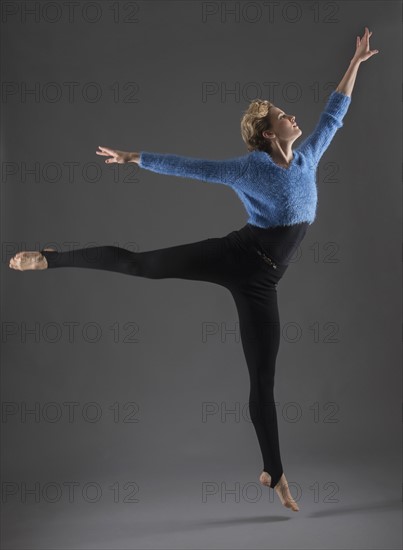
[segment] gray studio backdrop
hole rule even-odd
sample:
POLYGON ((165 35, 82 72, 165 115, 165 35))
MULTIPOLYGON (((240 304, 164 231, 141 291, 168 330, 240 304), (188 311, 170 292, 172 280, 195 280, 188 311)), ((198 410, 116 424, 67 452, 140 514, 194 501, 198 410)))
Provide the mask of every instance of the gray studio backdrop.
POLYGON ((401 258, 401 2, 382 2, 225 2, 172 1, 125 2, 3 2, 1 55, 2 221, 2 424, 2 544, 7 548, 266 548, 297 548, 400 548, 399 522, 401 438, 400 304, 401 258), (329 95, 343 76, 366 24, 373 33, 370 44, 381 52, 360 66, 347 116, 318 167, 318 214, 277 290, 282 330, 275 385, 283 466, 301 508, 295 528, 282 522, 296 517, 281 506, 273 492, 257 483, 262 465, 257 439, 248 414, 249 379, 241 345, 236 309, 228 290, 210 283, 176 279, 148 280, 111 272, 69 268, 25 273, 9 270, 8 261, 15 252, 53 246, 59 250, 112 244, 136 251, 158 249, 225 235, 247 223, 247 212, 228 186, 152 173, 131 165, 107 165, 95 153, 98 145, 124 150, 168 153, 217 160, 246 154, 239 123, 243 111, 254 97, 267 98, 296 117, 305 137, 312 131, 329 95))

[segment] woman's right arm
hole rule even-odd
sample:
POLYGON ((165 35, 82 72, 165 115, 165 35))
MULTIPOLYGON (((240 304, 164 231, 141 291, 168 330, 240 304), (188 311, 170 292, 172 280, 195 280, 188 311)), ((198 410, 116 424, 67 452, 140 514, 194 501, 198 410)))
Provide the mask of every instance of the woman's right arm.
POLYGON ((99 147, 101 151, 96 154, 113 157, 105 160, 108 163, 115 162, 119 163, 130 162, 136 163, 142 168, 150 170, 161 174, 192 178, 204 181, 225 184, 231 186, 245 173, 248 167, 250 156, 249 154, 224 160, 210 160, 181 156, 173 154, 145 152, 127 152, 99 147))
POLYGON ((360 64, 379 52, 378 50, 370 50, 369 43, 369 39, 372 34, 366 26, 362 39, 357 35, 356 42, 356 51, 345 74, 335 90, 330 95, 324 110, 315 129, 297 149, 310 155, 314 163, 318 163, 323 154, 330 144, 337 130, 343 126, 343 119, 349 108, 351 101, 351 94, 353 89, 360 64))
POLYGON ((348 109, 351 102, 351 97, 334 89, 329 97, 326 105, 314 130, 296 149, 310 158, 315 166, 321 158, 333 139, 338 129, 343 126, 343 119, 348 109))

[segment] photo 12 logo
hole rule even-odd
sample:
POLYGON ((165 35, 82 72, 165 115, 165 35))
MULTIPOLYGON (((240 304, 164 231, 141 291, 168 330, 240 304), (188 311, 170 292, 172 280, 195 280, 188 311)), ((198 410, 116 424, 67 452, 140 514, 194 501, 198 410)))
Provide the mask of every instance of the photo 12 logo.
POLYGON ((93 25, 103 22, 121 24, 132 24, 140 22, 140 6, 141 2, 125 1, 71 1, 67 0, 62 2, 56 1, 4 1, 0 3, 1 22, 7 24, 15 23, 24 24, 32 24, 32 23, 44 25, 49 24, 54 25, 58 23, 65 24, 85 23, 93 25))

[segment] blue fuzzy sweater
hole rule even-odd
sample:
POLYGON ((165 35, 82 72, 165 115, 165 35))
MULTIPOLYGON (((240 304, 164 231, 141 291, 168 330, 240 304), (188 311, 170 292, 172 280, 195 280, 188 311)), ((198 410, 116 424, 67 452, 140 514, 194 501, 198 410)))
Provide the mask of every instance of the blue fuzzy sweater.
POLYGON ((142 151, 140 155, 139 166, 158 173, 192 178, 209 182, 226 184, 232 188, 242 201, 249 216, 247 223, 264 228, 278 226, 292 225, 302 222, 312 224, 316 216, 317 198, 316 172, 319 161, 331 142, 338 128, 343 126, 343 119, 351 102, 351 97, 333 90, 314 130, 293 152, 293 158, 288 168, 283 168, 274 163, 269 154, 263 151, 255 150, 243 156, 218 161, 186 157, 172 154, 161 154, 142 151))

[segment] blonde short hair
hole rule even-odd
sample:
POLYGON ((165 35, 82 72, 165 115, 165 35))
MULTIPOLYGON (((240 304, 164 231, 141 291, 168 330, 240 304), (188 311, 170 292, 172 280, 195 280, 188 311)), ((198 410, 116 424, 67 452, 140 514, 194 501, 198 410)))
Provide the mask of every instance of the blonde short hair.
POLYGON ((271 124, 269 120, 269 111, 274 105, 268 100, 255 99, 250 104, 247 110, 243 114, 241 121, 241 133, 243 141, 246 143, 248 151, 259 150, 270 152, 270 142, 262 136, 262 132, 266 131, 271 129, 271 124))

